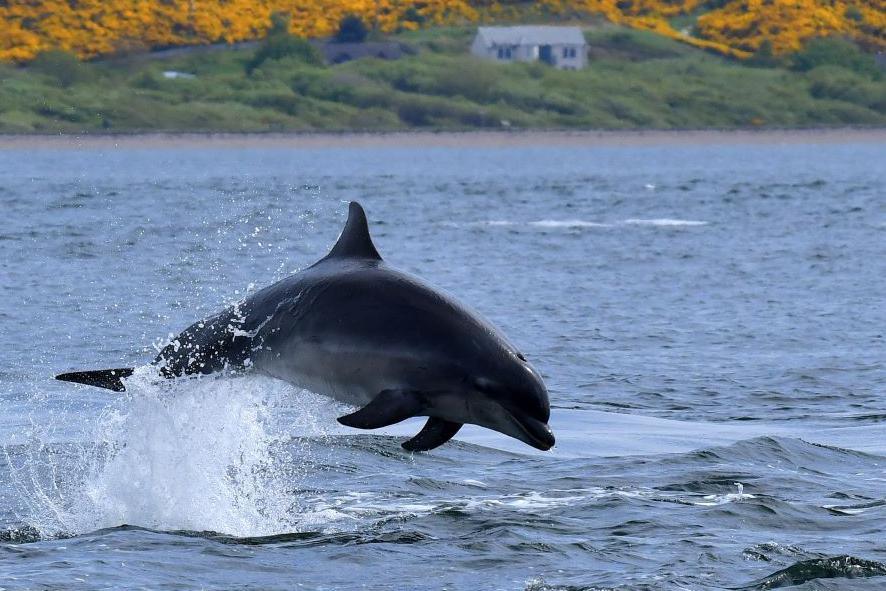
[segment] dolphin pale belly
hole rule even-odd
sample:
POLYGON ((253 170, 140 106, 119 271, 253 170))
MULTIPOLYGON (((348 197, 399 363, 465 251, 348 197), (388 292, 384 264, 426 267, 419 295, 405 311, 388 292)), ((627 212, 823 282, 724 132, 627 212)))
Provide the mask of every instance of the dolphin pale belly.
MULTIPOLYGON (((411 451, 429 450, 447 442, 465 422, 493 429, 545 451, 555 444, 548 422, 550 410, 548 395, 540 375, 495 327, 455 300, 414 277, 387 266, 372 243, 364 210, 357 202, 351 202, 346 226, 330 253, 315 264, 256 293, 216 315, 193 324, 166 346, 151 363, 163 378, 215 373, 223 370, 256 371, 361 408, 338 419, 344 425, 364 429, 384 427, 414 416, 428 416, 425 427, 402 446, 411 451)), ((59 374, 57 379, 121 391, 126 389, 122 380, 133 373, 132 367, 59 374)))

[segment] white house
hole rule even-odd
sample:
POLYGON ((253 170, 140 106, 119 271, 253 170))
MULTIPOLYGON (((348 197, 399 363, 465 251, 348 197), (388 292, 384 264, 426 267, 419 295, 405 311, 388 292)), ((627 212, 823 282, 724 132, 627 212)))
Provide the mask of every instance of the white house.
POLYGON ((471 48, 471 53, 481 58, 505 62, 520 61, 524 62, 543 61, 559 69, 583 69, 587 64, 587 44, 580 28, 560 26, 513 26, 511 27, 479 27, 471 48))

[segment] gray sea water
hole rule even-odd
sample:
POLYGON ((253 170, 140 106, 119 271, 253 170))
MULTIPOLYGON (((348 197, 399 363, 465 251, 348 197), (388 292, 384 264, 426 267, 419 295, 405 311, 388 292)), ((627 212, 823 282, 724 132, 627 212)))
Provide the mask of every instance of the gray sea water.
POLYGON ((629 147, 283 147, 37 147, 0 150, 0 588, 5 589, 686 589, 882 589, 886 587, 886 152, 884 144, 728 145, 728 138, 708 145, 629 147), (318 259, 335 240, 353 198, 367 208, 376 244, 389 263, 443 288, 496 323, 543 373, 551 393, 557 447, 547 454, 477 427, 431 453, 409 455, 398 444, 421 426, 411 422, 377 434, 348 430, 334 422, 346 409, 308 392, 256 375, 155 384, 134 377, 123 394, 53 381, 60 371, 145 364, 173 332, 318 259))

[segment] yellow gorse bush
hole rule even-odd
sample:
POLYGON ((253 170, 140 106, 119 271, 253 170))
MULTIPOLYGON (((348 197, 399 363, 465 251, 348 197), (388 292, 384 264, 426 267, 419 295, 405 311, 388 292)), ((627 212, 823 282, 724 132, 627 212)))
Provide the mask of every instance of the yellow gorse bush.
POLYGON ((764 41, 769 41, 775 55, 799 50, 806 39, 835 35, 847 35, 870 47, 879 48, 886 47, 886 2, 852 3, 836 1, 808 0, 734 0, 722 8, 703 15, 698 19, 698 34, 707 39, 748 51, 756 51, 764 41))
POLYGON ((268 29, 272 12, 290 13, 292 33, 306 37, 319 37, 333 33, 342 17, 351 14, 359 16, 371 26, 385 32, 418 27, 416 21, 439 24, 455 20, 466 21, 476 20, 476 13, 468 2, 445 0, 406 1, 402 0, 348 1, 315 0, 307 2, 276 0, 9 0, 0 4, 0 61, 24 61, 47 49, 69 50, 84 58, 134 49, 239 41, 261 38, 268 29))
POLYGON ((812 38, 839 35, 852 37, 868 47, 878 49, 886 48, 886 0, 860 0, 856 2, 845 2, 837 0, 729 0, 720 7, 701 14, 692 30, 677 31, 668 20, 674 17, 704 11, 706 2, 700 0, 544 0, 553 11, 566 12, 578 9, 584 12, 602 14, 610 21, 640 29, 649 30, 697 46, 742 58, 749 57, 767 40, 774 54, 782 54, 799 50, 805 41, 812 38))
MULTIPOLYGON (((485 14, 495 14, 496 3, 459 0, 356 0, 344 1, 316 0, 300 2, 281 0, 8 0, 0 3, 0 61, 26 61, 47 49, 65 49, 85 58, 140 49, 248 40, 262 37, 268 29, 272 12, 289 13, 292 32, 303 37, 322 37, 334 32, 341 17, 352 14, 362 18, 369 26, 384 32, 417 28, 419 23, 434 24, 478 22, 481 6, 485 14)), ((767 40, 774 54, 796 51, 809 38, 837 34, 848 35, 873 48, 886 48, 886 1, 864 0, 852 4, 838 0, 732 0, 698 17, 696 27, 681 31, 674 28, 669 19, 706 10, 704 0, 545 0, 535 4, 549 11, 603 15, 612 22, 651 31, 704 48, 739 57, 748 57, 767 40)))

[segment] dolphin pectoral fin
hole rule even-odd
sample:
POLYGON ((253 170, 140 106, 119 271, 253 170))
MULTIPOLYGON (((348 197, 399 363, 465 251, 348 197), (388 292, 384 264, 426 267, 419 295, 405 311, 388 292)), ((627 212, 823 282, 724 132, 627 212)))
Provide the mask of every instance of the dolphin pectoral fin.
POLYGON ((134 368, 117 368, 115 369, 97 370, 65 373, 55 376, 55 379, 65 381, 103 388, 119 392, 126 391, 122 379, 130 376, 134 373, 134 368))
POLYGON ((382 391, 370 402, 358 411, 338 418, 338 422, 346 426, 363 429, 374 429, 391 425, 416 415, 421 412, 423 405, 415 392, 404 390, 391 389, 382 391))
POLYGON ((402 447, 408 451, 414 452, 421 451, 427 451, 436 448, 449 440, 458 432, 464 423, 453 422, 437 418, 431 417, 419 433, 409 440, 402 443, 402 447))

